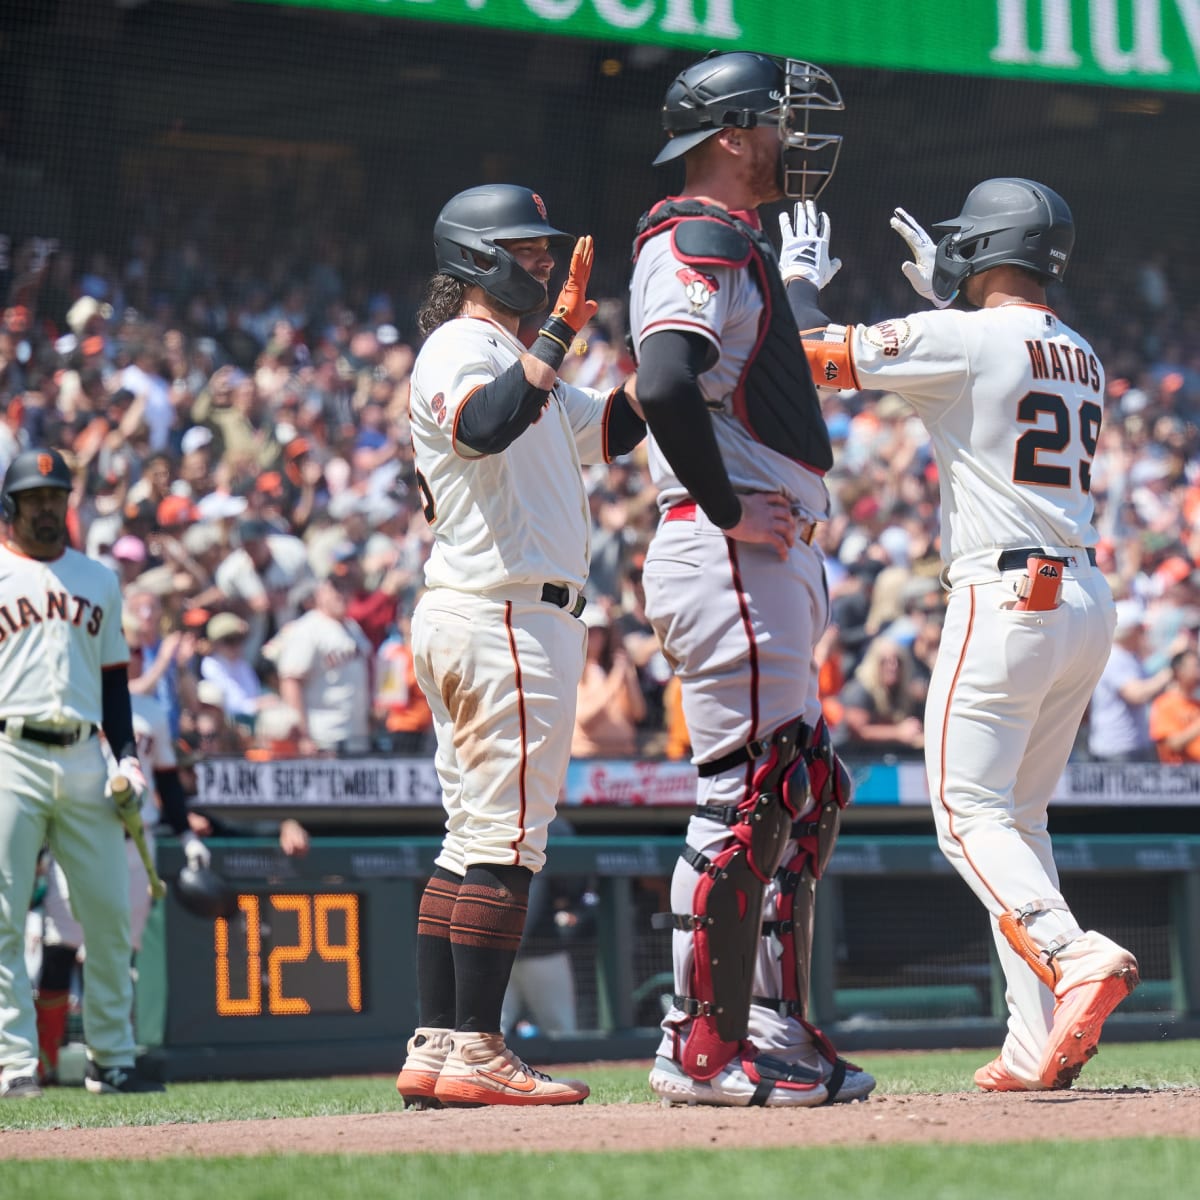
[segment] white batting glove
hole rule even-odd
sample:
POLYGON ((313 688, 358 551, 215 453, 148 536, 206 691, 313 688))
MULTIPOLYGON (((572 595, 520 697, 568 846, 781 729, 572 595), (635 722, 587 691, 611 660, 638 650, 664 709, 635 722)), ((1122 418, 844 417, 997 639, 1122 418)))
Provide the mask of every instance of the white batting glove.
POLYGON ((803 279, 815 285, 819 290, 826 287, 842 266, 841 259, 829 257, 830 223, 826 213, 817 210, 814 200, 799 201, 795 207, 794 224, 786 212, 781 214, 779 220, 782 238, 780 261, 781 274, 786 283, 794 279, 803 279))
POLYGON ((913 261, 904 262, 901 269, 915 292, 939 309, 948 307, 954 299, 942 300, 935 295, 932 288, 932 276, 935 264, 937 243, 933 241, 923 227, 902 208, 897 207, 890 221, 890 227, 905 240, 914 257, 913 261))
MULTIPOLYGON (((147 789, 147 783, 140 762, 136 756, 129 755, 119 759, 114 776, 124 776, 129 783, 139 804, 147 789)), ((106 786, 106 796, 113 797, 112 776, 106 786)))
POLYGON ((179 838, 188 866, 195 870, 208 868, 211 864, 211 851, 199 837, 190 830, 185 830, 179 838))

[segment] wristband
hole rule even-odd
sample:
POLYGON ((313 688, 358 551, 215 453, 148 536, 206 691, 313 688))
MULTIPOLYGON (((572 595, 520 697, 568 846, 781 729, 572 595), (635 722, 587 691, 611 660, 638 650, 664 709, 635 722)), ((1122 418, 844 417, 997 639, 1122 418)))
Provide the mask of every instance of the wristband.
POLYGON ((551 316, 543 325, 529 350, 530 355, 550 365, 556 372, 561 365, 569 349, 574 333, 566 323, 551 316))

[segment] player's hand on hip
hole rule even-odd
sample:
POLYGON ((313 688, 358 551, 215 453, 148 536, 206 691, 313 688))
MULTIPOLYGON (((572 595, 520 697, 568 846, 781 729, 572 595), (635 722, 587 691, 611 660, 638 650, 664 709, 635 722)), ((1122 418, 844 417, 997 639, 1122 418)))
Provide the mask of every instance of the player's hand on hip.
POLYGON ((818 210, 813 200, 797 202, 793 220, 785 211, 779 218, 782 240, 780 263, 782 277, 787 282, 802 278, 823 290, 842 267, 841 259, 830 257, 830 222, 827 214, 818 210))
POLYGON ((954 299, 941 300, 935 296, 932 286, 932 276, 935 264, 937 245, 921 225, 904 209, 897 207, 890 221, 891 228, 904 239, 913 255, 913 260, 902 264, 902 272, 917 294, 939 308, 946 308, 954 299))
POLYGON ((577 240, 571 259, 568 277, 558 297, 551 315, 567 324, 576 335, 598 311, 598 303, 587 299, 586 294, 594 259, 593 236, 587 235, 577 240))
POLYGON ((188 866, 195 870, 209 867, 211 863, 211 851, 197 835, 189 829, 183 831, 179 836, 180 845, 184 853, 188 866))
POLYGON ((796 519, 792 512, 790 502, 779 493, 754 493, 741 496, 742 514, 738 523, 725 533, 735 540, 770 545, 781 560, 786 559, 795 542, 796 532, 796 519))

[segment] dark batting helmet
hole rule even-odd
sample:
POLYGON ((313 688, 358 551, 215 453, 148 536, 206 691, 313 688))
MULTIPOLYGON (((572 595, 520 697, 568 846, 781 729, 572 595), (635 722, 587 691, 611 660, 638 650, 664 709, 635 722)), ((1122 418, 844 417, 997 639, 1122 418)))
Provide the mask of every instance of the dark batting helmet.
POLYGON ((546 287, 522 268, 499 241, 548 237, 552 250, 573 246, 575 238, 549 225, 546 206, 540 195, 522 186, 497 184, 471 188, 453 197, 442 209, 434 225, 435 256, 439 272, 481 287, 488 295, 520 315, 536 311, 546 304, 546 287))
POLYGON ((182 906, 191 913, 203 918, 232 917, 239 911, 236 893, 216 871, 209 867, 197 867, 185 866, 180 872, 176 881, 176 894, 182 906))
POLYGON ((792 59, 780 60, 756 52, 715 52, 682 71, 668 88, 662 110, 662 120, 669 139, 654 161, 656 165, 676 159, 723 128, 750 128, 769 123, 777 124, 781 145, 780 186, 786 196, 814 199, 830 180, 836 168, 842 140, 840 135, 819 134, 808 127, 813 111, 839 111, 845 108, 839 89, 828 73, 814 64, 792 59))
POLYGON ((12 521, 16 513, 16 504, 13 497, 25 491, 46 487, 60 489, 69 493, 72 489, 71 471, 61 454, 51 449, 23 451, 13 459, 6 472, 0 497, 0 509, 6 521, 12 521))
POLYGON ((942 302, 951 300, 967 278, 999 265, 1009 264, 1024 267, 1036 273, 1045 283, 1063 278, 1074 242, 1074 226, 1070 209, 1061 196, 1047 186, 1024 178, 1002 177, 981 182, 968 195, 959 216, 933 226, 938 230, 949 230, 938 243, 932 281, 933 292, 942 302))

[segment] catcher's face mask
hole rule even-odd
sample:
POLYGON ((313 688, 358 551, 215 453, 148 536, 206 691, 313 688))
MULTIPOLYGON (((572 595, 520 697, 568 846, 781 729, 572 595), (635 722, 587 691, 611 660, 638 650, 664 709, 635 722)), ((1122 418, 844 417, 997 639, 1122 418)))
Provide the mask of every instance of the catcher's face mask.
POLYGON ((813 114, 844 110, 844 104, 838 85, 826 71, 812 63, 790 59, 783 64, 784 86, 777 115, 781 145, 780 186, 786 196, 804 200, 815 199, 827 185, 835 172, 843 139, 841 135, 818 133, 810 127, 813 114))

